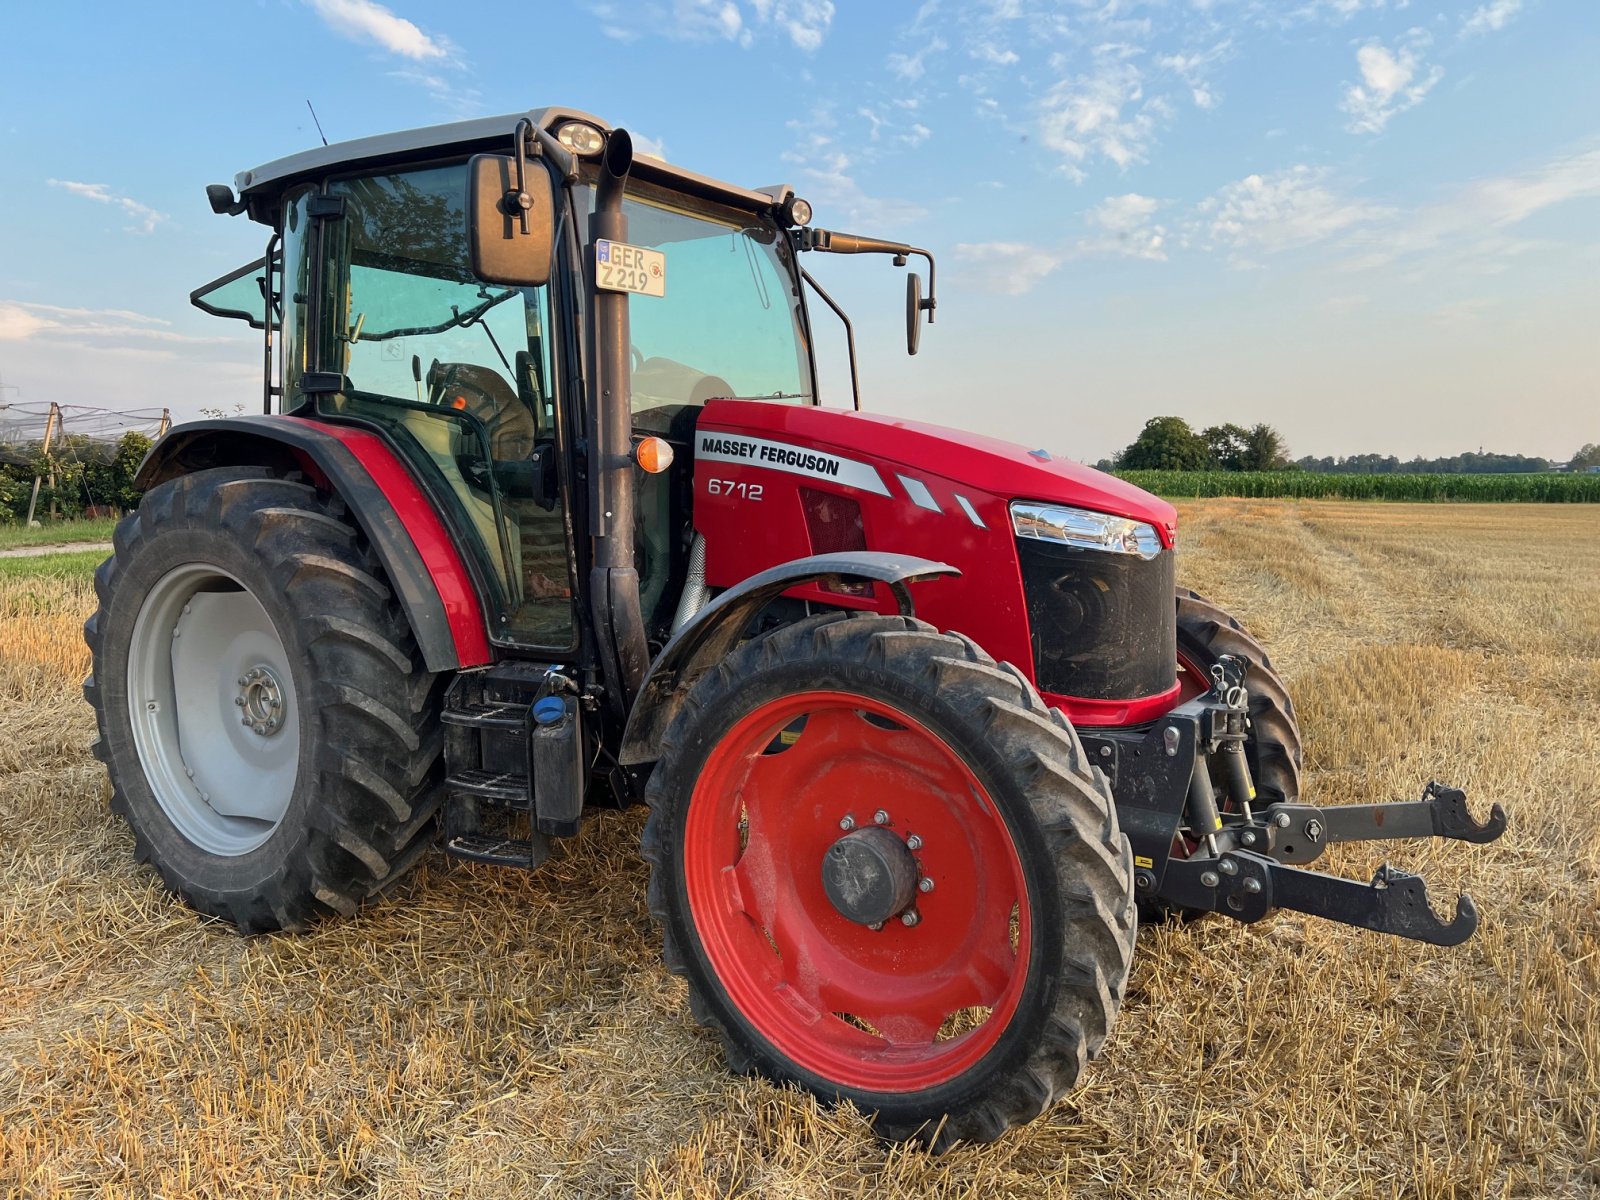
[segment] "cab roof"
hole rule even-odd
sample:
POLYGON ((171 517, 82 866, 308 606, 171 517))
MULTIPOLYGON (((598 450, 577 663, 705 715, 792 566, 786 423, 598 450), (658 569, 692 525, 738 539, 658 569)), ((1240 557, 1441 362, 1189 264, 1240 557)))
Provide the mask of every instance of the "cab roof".
MULTIPOLYGON (((551 106, 528 111, 406 130, 320 146, 268 162, 237 174, 234 183, 241 199, 247 202, 252 219, 275 223, 279 197, 292 185, 336 172, 353 171, 384 164, 395 165, 479 153, 510 153, 518 123, 525 119, 548 131, 570 120, 584 121, 609 134, 614 127, 594 115, 575 109, 551 106)), ((766 211, 774 209, 794 190, 788 184, 753 190, 695 173, 650 156, 637 156, 631 174, 644 180, 737 207, 766 211)))

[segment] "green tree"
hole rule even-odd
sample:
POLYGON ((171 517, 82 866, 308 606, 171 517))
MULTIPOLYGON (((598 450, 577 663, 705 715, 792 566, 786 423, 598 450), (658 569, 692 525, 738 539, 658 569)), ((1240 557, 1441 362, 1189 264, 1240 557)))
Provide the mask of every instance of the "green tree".
POLYGON ((1153 417, 1146 424, 1137 439, 1124 450, 1118 461, 1118 468, 1132 470, 1205 470, 1211 465, 1211 456, 1206 441, 1179 416, 1153 417))
POLYGON ((1570 461, 1570 469, 1577 471, 1586 471, 1592 467, 1600 466, 1600 445, 1589 443, 1579 449, 1572 457, 1570 461))
POLYGON ((138 505, 141 493, 133 484, 139 467, 154 443, 150 437, 138 431, 127 431, 117 443, 112 460, 114 489, 112 502, 124 510, 131 510, 138 505))
POLYGON ((1235 471, 1244 469, 1242 463, 1248 450, 1249 431, 1236 424, 1228 423, 1223 425, 1208 427, 1199 434, 1206 442, 1212 463, 1219 469, 1235 471))
POLYGON ((1246 435, 1244 451, 1240 456, 1238 469, 1250 471, 1265 471, 1281 469, 1288 465, 1287 445, 1280 434, 1269 425, 1263 423, 1253 426, 1246 435))

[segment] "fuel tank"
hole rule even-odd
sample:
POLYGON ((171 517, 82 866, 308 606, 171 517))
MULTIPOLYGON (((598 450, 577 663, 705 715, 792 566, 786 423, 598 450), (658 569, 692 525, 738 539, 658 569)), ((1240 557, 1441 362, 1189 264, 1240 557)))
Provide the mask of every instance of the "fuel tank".
MULTIPOLYGON (((870 548, 929 557, 958 567, 962 577, 913 585, 919 618, 969 636, 997 659, 1015 664, 1078 725, 1129 725, 1153 719, 1170 708, 1177 695, 1172 564, 1177 515, 1171 505, 1127 483, 1046 451, 892 416, 739 400, 711 400, 700 415, 694 445, 694 525, 706 540, 706 579, 712 587, 727 587, 770 566, 811 554, 870 548), (1009 506, 1014 500, 1047 502, 1126 517, 1155 527, 1163 550, 1147 563, 1131 556, 1050 546, 1014 535, 1009 506)), ((889 596, 861 589, 808 587, 792 594, 835 607, 895 611, 889 596)))

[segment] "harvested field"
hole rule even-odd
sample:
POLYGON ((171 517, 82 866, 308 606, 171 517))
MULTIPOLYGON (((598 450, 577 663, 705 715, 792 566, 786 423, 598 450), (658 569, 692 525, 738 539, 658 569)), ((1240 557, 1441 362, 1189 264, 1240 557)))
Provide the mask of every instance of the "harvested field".
POLYGON ((639 813, 604 816, 533 877, 431 862, 354 921, 333 921, 308 935, 243 939, 173 903, 132 856, 132 837, 106 812, 107 782, 87 751, 93 724, 77 690, 88 661, 77 630, 93 603, 87 573, 66 560, 11 560, 0 581, 0 1189, 41 1196, 638 1196, 1569 1197, 1600 1195, 1600 509, 1581 506, 1438 506, 1218 500, 1185 504, 1180 579, 1233 609, 1268 645, 1294 690, 1307 738, 1308 801, 1414 798, 1431 773, 1467 788, 1481 814, 1495 798, 1512 809, 1512 831, 1498 844, 1337 849, 1322 865, 1366 879, 1385 855, 1426 874, 1440 903, 1470 885, 1484 926, 1466 947, 1441 951, 1285 914, 1248 929, 1220 919, 1144 930, 1122 1021, 1084 1087, 1040 1121, 996 1144, 936 1158, 877 1145, 856 1113, 820 1110, 807 1096, 725 1074, 718 1046, 689 1019, 680 982, 665 974, 645 906, 639 813))

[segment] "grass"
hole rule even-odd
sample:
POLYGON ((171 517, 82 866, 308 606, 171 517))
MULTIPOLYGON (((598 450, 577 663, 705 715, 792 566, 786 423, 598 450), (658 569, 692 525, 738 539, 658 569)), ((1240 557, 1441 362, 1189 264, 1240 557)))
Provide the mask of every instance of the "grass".
POLYGON ((116 524, 114 518, 54 521, 45 520, 36 528, 21 524, 0 524, 0 550, 34 546, 110 541, 116 524))
POLYGON ((1219 919, 1143 930, 1122 1021, 1082 1087, 1039 1121, 994 1145, 935 1158, 877 1144, 855 1112, 822 1110, 806 1095, 726 1074, 717 1045, 689 1019, 682 985, 665 973, 645 904, 637 812, 598 819, 534 876, 431 862, 352 921, 331 921, 307 935, 243 939, 175 904, 133 856, 130 834, 107 811, 105 774, 86 752, 93 726, 77 692, 87 664, 78 629, 94 601, 86 573, 0 577, 0 1188, 31 1196, 874 1197, 1584 1197, 1600 1192, 1600 562, 1600 510, 1579 506, 1437 507, 1216 500, 1182 505, 1181 579, 1232 608, 1267 641, 1294 691, 1307 743, 1308 801, 1413 798, 1430 774, 1467 786, 1479 814, 1496 798, 1512 809, 1512 830, 1500 843, 1345 847, 1320 865, 1364 879, 1385 856, 1426 874, 1440 903, 1469 886, 1484 917, 1478 937, 1456 950, 1429 948, 1285 913, 1249 928, 1219 919))
POLYGON ((1118 471, 1119 476, 1142 488, 1170 498, 1326 498, 1358 500, 1571 503, 1600 503, 1600 475, 1543 473, 1447 474, 1350 474, 1295 471, 1234 472, 1230 471, 1159 471, 1118 471))
POLYGON ((91 579, 96 568, 107 556, 108 552, 101 550, 69 551, 0 559, 0 581, 16 581, 34 579, 56 579, 60 580, 91 579))

